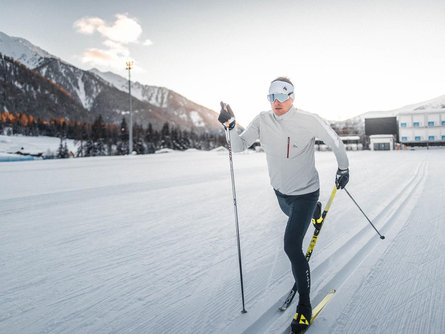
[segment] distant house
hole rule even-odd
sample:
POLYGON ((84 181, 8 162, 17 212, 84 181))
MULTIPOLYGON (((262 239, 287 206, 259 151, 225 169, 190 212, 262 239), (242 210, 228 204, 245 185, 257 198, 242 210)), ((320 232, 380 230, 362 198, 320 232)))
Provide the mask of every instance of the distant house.
POLYGON ((396 141, 395 140, 395 136, 390 134, 388 135, 371 135, 370 138, 370 149, 371 151, 382 150, 394 150, 396 141))
POLYGON ((360 141, 360 136, 341 136, 340 138, 345 146, 346 150, 353 150, 351 151, 362 150, 363 148, 363 146, 361 142, 360 141))
MULTIPOLYGON (((363 143, 362 145, 360 136, 341 136, 340 138, 342 141, 344 145, 346 150, 352 151, 363 150, 363 143)), ((315 140, 315 149, 319 151, 324 151, 331 150, 323 141, 317 138, 315 140)))

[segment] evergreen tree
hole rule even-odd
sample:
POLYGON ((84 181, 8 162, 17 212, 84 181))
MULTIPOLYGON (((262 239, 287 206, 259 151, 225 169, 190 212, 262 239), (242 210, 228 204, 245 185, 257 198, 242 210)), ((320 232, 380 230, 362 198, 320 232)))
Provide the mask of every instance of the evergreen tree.
POLYGON ((85 155, 85 147, 84 143, 88 138, 88 128, 86 123, 80 124, 77 128, 75 136, 76 143, 80 142, 76 156, 80 157, 84 157, 85 155))
POLYGON ((162 128, 160 136, 160 148, 173 148, 172 145, 172 140, 171 140, 169 124, 168 122, 165 122, 162 128))
POLYGON ((128 129, 127 124, 124 117, 123 117, 121 122, 120 129, 120 140, 117 145, 117 154, 120 155, 125 155, 129 154, 129 146, 128 144, 129 140, 128 129))
POLYGON ((93 138, 88 138, 84 145, 83 150, 83 156, 87 157, 94 156, 95 156, 96 150, 95 145, 92 139, 93 138))
POLYGON ((64 138, 60 137, 60 142, 56 157, 59 158, 68 158, 69 156, 69 152, 68 150, 66 140, 64 146, 63 144, 63 139, 64 138))
POLYGON ((91 138, 93 142, 93 150, 92 155, 95 156, 102 156, 106 155, 106 148, 105 144, 106 136, 106 129, 101 115, 99 115, 96 119, 91 127, 91 138))

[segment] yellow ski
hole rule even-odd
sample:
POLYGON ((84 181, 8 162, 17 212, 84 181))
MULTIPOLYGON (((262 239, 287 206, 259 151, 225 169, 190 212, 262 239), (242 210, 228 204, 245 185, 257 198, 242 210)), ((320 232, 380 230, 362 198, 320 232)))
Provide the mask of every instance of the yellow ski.
POLYGON ((332 298, 334 295, 336 291, 335 289, 332 289, 317 306, 313 309, 312 313, 311 324, 315 319, 319 314, 320 314, 323 309, 332 298))

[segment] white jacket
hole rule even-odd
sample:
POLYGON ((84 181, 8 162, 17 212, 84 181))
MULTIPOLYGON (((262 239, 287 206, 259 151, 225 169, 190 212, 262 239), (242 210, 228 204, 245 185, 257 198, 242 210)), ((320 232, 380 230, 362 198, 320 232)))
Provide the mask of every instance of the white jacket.
POLYGON ((298 195, 310 193, 319 189, 319 177, 315 165, 314 148, 315 138, 320 139, 332 149, 335 154, 339 169, 347 169, 349 164, 345 149, 341 140, 333 130, 317 115, 291 107, 290 111, 278 117, 272 110, 258 114, 241 135, 231 129, 230 133, 233 152, 240 152, 247 149, 259 138, 266 154, 271 184, 273 188, 286 195, 298 195))

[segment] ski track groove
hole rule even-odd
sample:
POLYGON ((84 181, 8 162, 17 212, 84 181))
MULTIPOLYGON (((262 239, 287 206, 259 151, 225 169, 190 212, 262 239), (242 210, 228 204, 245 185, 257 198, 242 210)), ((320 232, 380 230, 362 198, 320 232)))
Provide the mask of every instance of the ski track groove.
POLYGON ((382 260, 372 268, 371 274, 344 309, 341 316, 333 327, 330 333, 383 333, 390 325, 396 333, 443 333, 445 326, 445 316, 439 307, 445 303, 443 274, 441 271, 445 263, 445 258, 442 254, 445 239, 443 233, 443 218, 427 214, 421 214, 417 208, 430 208, 429 212, 434 212, 436 206, 445 204, 443 193, 443 181, 428 179, 413 210, 408 223, 393 241, 392 247, 385 250, 384 257, 399 257, 400 267, 387 268, 392 265, 382 260), (364 305, 359 305, 360 298, 376 302, 366 306, 374 306, 366 312, 360 312, 364 305), (422 196, 425 192, 436 193, 435 203, 425 200, 426 196, 422 196), (379 291, 382 283, 391 287, 391 299, 385 292, 379 291), (418 229, 419 223, 424 224, 427 218, 431 224, 428 229, 418 229), (403 267, 403 275, 408 278, 400 281, 401 272, 393 271, 403 267), (417 237, 413 239, 411 233, 418 230, 417 237), (354 322, 347 321, 353 316, 357 317, 354 322), (406 242, 410 242, 410 247, 406 248, 406 242), (432 234, 438 237, 431 238, 432 234), (435 185, 438 191, 434 191, 435 185))
MULTIPOLYGON (((370 235, 369 230, 373 228, 365 221, 366 225, 353 235, 349 237, 347 241, 341 243, 340 247, 331 254, 312 270, 311 277, 323 277, 323 274, 333 269, 335 273, 330 279, 325 277, 322 282, 313 282, 312 286, 323 286, 324 288, 315 289, 314 305, 320 301, 331 288, 339 288, 338 284, 352 274, 354 267, 360 263, 362 259, 370 253, 380 239, 376 239, 374 229, 370 235), (350 260, 352 264, 348 264, 348 260, 340 270, 337 262, 339 254, 344 253, 344 245, 351 245, 350 249, 355 249, 353 244, 358 244, 363 236, 368 236, 368 240, 350 260), (341 274, 347 268, 348 275, 341 274), (324 284, 323 281, 329 281, 324 284), (335 261, 330 260, 335 259, 335 261)), ((412 193, 412 189, 422 180, 425 167, 425 163, 420 163, 417 168, 414 174, 407 182, 398 193, 393 196, 389 205, 382 209, 372 221, 376 227, 386 231, 386 225, 391 225, 391 217, 382 223, 380 221, 391 212, 396 212, 403 204, 406 200, 400 200, 404 194, 409 197, 412 193), (411 190, 406 195, 407 189, 411 190)), ((274 323, 286 315, 286 319, 291 319, 290 313, 291 307, 284 312, 278 310, 280 305, 287 295, 287 292, 256 321, 243 331, 243 334, 272 333, 279 329, 274 328, 274 323)), ((288 334, 290 330, 289 326, 281 333, 288 334)))

